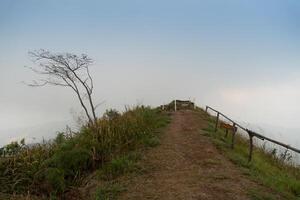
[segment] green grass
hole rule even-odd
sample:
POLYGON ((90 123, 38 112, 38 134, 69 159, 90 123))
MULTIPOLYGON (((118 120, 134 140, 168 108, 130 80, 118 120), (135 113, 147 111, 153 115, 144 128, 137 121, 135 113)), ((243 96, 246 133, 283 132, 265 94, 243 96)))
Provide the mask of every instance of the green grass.
POLYGON ((278 198, 275 195, 271 194, 268 192, 263 191, 255 189, 250 189, 248 193, 248 194, 251 198, 253 200, 275 200, 278 198))
MULTIPOLYGON (((226 138, 224 137, 225 131, 218 129, 217 133, 214 132, 215 123, 214 118, 208 117, 208 127, 205 128, 205 135, 211 138, 213 142, 220 151, 224 153, 231 161, 240 167, 243 173, 258 182, 278 193, 279 193, 282 198, 290 200, 296 199, 300 199, 300 169, 296 167, 286 163, 275 156, 270 152, 265 151, 261 148, 255 147, 252 160, 251 162, 248 162, 248 155, 249 147, 248 138, 245 138, 237 134, 236 138, 235 147, 233 151, 230 147, 231 143, 231 133, 230 136, 226 138)), ((262 191, 254 191, 249 189, 249 193, 252 199, 276 199, 274 195, 265 193, 262 191)))
POLYGON ((150 135, 143 138, 143 144, 147 147, 154 147, 159 145, 160 144, 160 140, 158 136, 156 135, 150 135))
POLYGON ((102 169, 97 170, 97 175, 99 179, 106 180, 112 180, 122 175, 133 172, 137 170, 138 170, 139 166, 138 167, 137 162, 141 157, 142 156, 138 153, 136 152, 132 152, 126 155, 117 157, 113 159, 108 163, 101 168, 102 169))
POLYGON ((146 146, 150 148, 159 144, 158 130, 167 125, 170 119, 167 114, 143 105, 126 110, 123 114, 111 109, 99 119, 96 125, 92 126, 83 126, 80 131, 74 134, 60 133, 53 141, 45 142, 30 147, 25 144, 25 141, 11 143, 0 151, 6 151, 6 154, 10 157, 0 158, 0 194, 7 195, 17 194, 21 196, 28 194, 42 198, 59 197, 71 188, 79 186, 87 175, 98 169, 102 170, 103 174, 110 179, 131 171, 136 167, 135 163, 138 156, 134 152, 146 146))
POLYGON ((160 144, 160 135, 162 131, 161 128, 164 128, 170 122, 170 118, 165 116, 158 121, 157 125, 158 129, 149 134, 143 134, 139 139, 141 142, 141 147, 133 151, 128 152, 122 155, 116 157, 97 170, 96 172, 98 180, 105 184, 103 186, 98 188, 96 192, 95 199, 113 199, 117 199, 118 195, 123 191, 127 189, 118 183, 117 182, 119 177, 121 177, 125 175, 129 175, 140 174, 145 172, 144 166, 140 165, 138 161, 140 161, 143 155, 144 149, 156 147, 160 144))
POLYGON ((98 188, 95 195, 95 200, 113 200, 117 199, 118 195, 122 192, 126 190, 123 186, 119 184, 114 182, 110 182, 103 186, 98 188))

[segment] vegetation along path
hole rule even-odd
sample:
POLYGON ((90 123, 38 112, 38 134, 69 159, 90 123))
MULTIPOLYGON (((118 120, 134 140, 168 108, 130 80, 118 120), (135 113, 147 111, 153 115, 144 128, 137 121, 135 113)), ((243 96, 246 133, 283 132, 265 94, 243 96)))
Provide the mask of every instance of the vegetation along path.
MULTIPOLYGON (((148 151, 143 159, 144 165, 152 169, 145 173, 126 180, 126 191, 122 192, 119 197, 121 199, 160 199, 164 200, 185 199, 201 199, 205 200, 216 199, 220 200, 225 199, 236 199, 240 200, 247 199, 251 199, 248 192, 250 188, 255 189, 264 187, 246 177, 239 168, 226 158, 215 146, 205 134, 204 128, 208 126, 207 116, 204 112, 186 111, 179 111, 172 114, 172 121, 161 139, 161 145, 148 151)), ((279 195, 277 199, 281 199, 279 195)), ((264 188, 262 190, 269 190, 264 188)))

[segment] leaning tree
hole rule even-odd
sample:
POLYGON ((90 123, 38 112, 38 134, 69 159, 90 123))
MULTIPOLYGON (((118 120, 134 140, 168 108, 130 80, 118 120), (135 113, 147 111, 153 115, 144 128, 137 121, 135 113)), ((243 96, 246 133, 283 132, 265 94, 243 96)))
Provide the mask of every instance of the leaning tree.
POLYGON ((76 95, 81 105, 84 110, 90 124, 96 123, 97 119, 96 113, 95 111, 97 106, 94 104, 92 96, 94 87, 92 78, 89 69, 89 67, 93 62, 91 58, 84 54, 79 55, 68 53, 53 53, 49 51, 41 49, 42 50, 38 50, 29 52, 29 56, 36 65, 35 67, 29 67, 32 71, 41 76, 41 78, 37 80, 33 80, 31 84, 26 84, 33 87, 39 87, 47 85, 66 87, 72 89, 76 95))

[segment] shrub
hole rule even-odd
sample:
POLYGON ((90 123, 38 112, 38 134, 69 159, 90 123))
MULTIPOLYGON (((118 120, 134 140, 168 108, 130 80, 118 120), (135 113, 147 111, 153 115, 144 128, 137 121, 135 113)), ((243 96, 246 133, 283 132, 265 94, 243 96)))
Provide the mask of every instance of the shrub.
POLYGON ((102 169, 98 171, 98 175, 100 179, 110 180, 115 178, 123 174, 130 172, 132 172, 136 167, 135 160, 136 162, 136 157, 132 156, 129 155, 117 157, 117 158, 112 159, 112 161, 106 164, 102 169))
POLYGON ((153 136, 149 135, 151 136, 147 136, 143 138, 143 144, 144 142, 145 146, 150 147, 154 147, 159 145, 160 143, 160 141, 158 137, 157 136, 153 136))
POLYGON ((107 111, 102 118, 100 118, 94 126, 87 125, 82 127, 78 133, 72 134, 59 133, 54 140, 33 145, 27 146, 24 141, 12 143, 1 149, 2 154, 6 153, 6 157, 0 159, 0 193, 13 194, 25 194, 30 193, 41 197, 44 196, 53 198, 60 195, 70 187, 80 185, 82 178, 91 171, 103 167, 105 173, 115 176, 135 168, 131 156, 122 156, 144 144, 150 146, 154 146, 158 144, 158 138, 154 137, 153 131, 167 123, 167 117, 156 110, 143 106, 139 106, 128 110, 121 114, 114 110, 107 111))
POLYGON ((64 175, 63 170, 56 168, 48 168, 45 172, 45 182, 53 188, 50 190, 57 192, 63 192, 65 190, 65 186, 64 175))
POLYGON ((124 188, 120 185, 115 183, 111 183, 97 189, 95 197, 96 200, 112 200, 116 199, 118 194, 123 191, 124 191, 124 188))

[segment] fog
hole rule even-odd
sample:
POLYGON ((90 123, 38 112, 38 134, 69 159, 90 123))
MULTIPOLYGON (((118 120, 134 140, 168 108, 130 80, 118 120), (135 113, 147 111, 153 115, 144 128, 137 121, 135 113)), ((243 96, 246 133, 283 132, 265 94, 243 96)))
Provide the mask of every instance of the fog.
POLYGON ((195 99, 196 104, 202 107, 209 105, 218 109, 238 121, 243 122, 269 136, 300 148, 300 126, 298 114, 300 110, 298 103, 300 98, 299 22, 298 12, 299 4, 290 0, 285 3, 269 1, 263 3, 256 1, 246 3, 231 1, 225 4, 214 1, 189 1, 185 3, 174 1, 143 3, 134 1, 109 3, 90 1, 84 4, 79 2, 74 3, 63 1, 66 6, 59 6, 58 1, 37 2, 33 1, 20 2, 14 1, 2 1, 0 5, 0 126, 0 145, 25 137, 30 141, 34 141, 54 137, 57 131, 63 130, 66 125, 76 126, 75 119, 82 114, 78 101, 72 92, 66 88, 54 87, 31 88, 22 83, 38 78, 24 66, 34 66, 28 56, 27 51, 43 48, 55 52, 87 53, 94 61, 91 71, 95 84, 94 98, 96 102, 104 102, 97 111, 99 116, 108 108, 124 109, 126 105, 144 104, 154 106, 169 102, 174 99, 195 99))
MULTIPOLYGON (((214 107, 227 114, 236 120, 247 123, 253 127, 259 127, 265 134, 299 147, 299 132, 300 128, 297 116, 300 110, 298 104, 300 99, 299 80, 291 78, 297 75, 291 74, 289 80, 282 79, 281 81, 263 80, 255 79, 256 84, 240 82, 239 78, 232 83, 231 76, 222 74, 219 68, 219 74, 215 74, 205 67, 200 67, 196 69, 187 68, 140 67, 96 66, 96 62, 91 68, 95 83, 94 99, 98 102, 103 102, 98 111, 99 117, 107 108, 115 108, 122 111, 126 105, 144 104, 154 106, 169 102, 174 99, 195 99, 196 104, 202 107, 209 105, 214 107)), ((1 75, 1 111, 0 115, 1 123, 1 143, 7 142, 14 139, 25 137, 44 137, 48 138, 51 134, 55 135, 56 131, 62 130, 66 125, 74 124, 75 119, 83 113, 76 97, 69 88, 50 87, 32 88, 20 82, 24 80, 29 81, 33 78, 26 68, 18 66, 15 71, 6 68, 1 75), (48 127, 48 130, 38 128, 43 126, 48 127), (30 126, 32 130, 32 136, 30 132, 30 126)))

